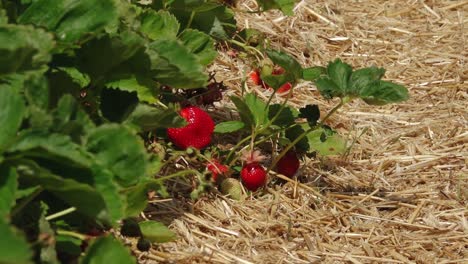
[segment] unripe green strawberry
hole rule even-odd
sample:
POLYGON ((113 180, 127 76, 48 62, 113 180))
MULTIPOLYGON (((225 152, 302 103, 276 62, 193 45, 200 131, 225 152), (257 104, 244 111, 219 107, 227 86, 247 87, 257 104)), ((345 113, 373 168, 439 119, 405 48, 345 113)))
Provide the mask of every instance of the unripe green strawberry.
POLYGON ((242 189, 239 181, 233 178, 227 178, 222 181, 220 188, 221 193, 226 194, 224 195, 229 195, 229 197, 235 200, 241 200, 243 197, 242 189))
POLYGON ((185 149, 189 147, 193 147, 197 149, 201 149, 205 147, 210 144, 215 125, 212 119, 205 111, 198 107, 193 106, 189 106, 184 108, 180 111, 180 115, 189 123, 185 127, 177 128, 168 128, 167 133, 169 138, 174 145, 180 148, 185 149))
POLYGON ((244 185, 248 190, 255 191, 260 187, 264 186, 266 183, 266 172, 264 168, 257 162, 253 162, 245 165, 243 167, 241 171, 241 178, 244 185))
POLYGON ((290 177, 290 178, 294 176, 299 168, 300 164, 299 160, 295 151, 291 150, 290 150, 277 162, 276 169, 277 172, 286 176, 290 177))

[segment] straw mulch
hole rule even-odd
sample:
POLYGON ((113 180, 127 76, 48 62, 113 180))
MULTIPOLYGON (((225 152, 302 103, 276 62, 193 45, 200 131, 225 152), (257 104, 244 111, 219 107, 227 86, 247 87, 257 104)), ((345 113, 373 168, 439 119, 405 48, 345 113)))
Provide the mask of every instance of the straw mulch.
MULTIPOLYGON (((356 67, 376 65, 388 69, 385 78, 405 85, 410 89, 411 99, 403 103, 381 107, 371 107, 357 100, 343 108, 330 121, 330 125, 355 144, 348 156, 320 160, 305 159, 299 176, 302 183, 290 182, 282 186, 269 186, 264 194, 241 201, 235 201, 219 196, 211 195, 193 203, 179 199, 156 201, 145 216, 165 220, 178 235, 178 241, 160 245, 138 258, 143 263, 468 263, 468 168, 468 84, 468 1, 429 0, 355 1, 329 1, 307 0, 297 4, 294 17, 285 17, 275 10, 264 14, 244 13, 237 16, 240 26, 258 29, 266 34, 273 47, 282 48, 294 56, 304 65, 323 65, 338 57, 356 67)), ((222 53, 214 67, 217 77, 230 87, 229 93, 239 93, 242 79, 250 70, 248 63, 222 53)), ((323 111, 330 109, 338 102, 321 99, 312 83, 303 82, 297 86, 292 105, 318 104, 323 111)), ((242 10, 253 10, 255 3, 241 0, 236 7, 242 10)))

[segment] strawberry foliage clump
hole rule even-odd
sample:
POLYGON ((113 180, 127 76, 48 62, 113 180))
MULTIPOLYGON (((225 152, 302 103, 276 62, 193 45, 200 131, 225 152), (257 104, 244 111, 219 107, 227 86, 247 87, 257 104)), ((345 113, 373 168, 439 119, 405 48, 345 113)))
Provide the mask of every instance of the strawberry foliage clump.
MULTIPOLYGON (((134 237, 135 248, 145 252, 154 243, 163 243, 176 239, 175 233, 158 221, 139 219, 140 214, 154 197, 168 197, 171 192, 166 182, 175 179, 183 181, 191 188, 181 195, 196 199, 209 191, 220 192, 234 199, 243 199, 248 194, 261 195, 263 187, 272 184, 273 170, 291 178, 298 174, 301 156, 313 154, 324 156, 342 154, 347 150, 346 141, 327 125, 328 118, 348 102, 359 98, 372 105, 381 105, 407 100, 408 93, 405 87, 382 79, 385 69, 374 67, 353 70, 350 65, 338 59, 325 66, 302 67, 291 55, 271 48, 258 37, 254 46, 250 40, 240 41, 233 10, 228 4, 210 0, 190 1, 66 0, 4 1, 0 3, 0 189, 0 231, 1 235, 0 263, 63 262, 93 263, 105 258, 111 263, 135 263, 136 259, 115 235, 120 229, 123 236, 134 237), (264 100, 255 93, 244 91, 223 99, 227 86, 213 79, 206 69, 217 57, 216 44, 228 45, 252 62, 252 78, 244 85, 259 85, 271 91, 270 99, 264 100), (302 81, 313 82, 324 99, 340 98, 338 105, 323 117, 315 104, 296 109, 288 105, 296 84, 302 81), (213 115, 219 110, 229 110, 232 114, 231 120, 220 120, 213 115), (231 145, 224 144, 233 134, 239 139, 231 145), (273 103, 275 94, 281 94, 281 103, 273 103), (252 58, 261 53, 265 60, 259 62, 252 58), (185 160, 184 166, 176 166, 180 160, 185 160)), ((278 9, 291 16, 294 2, 259 1, 259 11, 278 9)))

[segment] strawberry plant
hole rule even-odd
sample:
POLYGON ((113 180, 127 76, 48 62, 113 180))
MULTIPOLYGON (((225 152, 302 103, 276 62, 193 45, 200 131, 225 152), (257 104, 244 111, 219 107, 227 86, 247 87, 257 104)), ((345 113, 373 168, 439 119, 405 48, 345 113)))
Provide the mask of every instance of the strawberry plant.
MULTIPOLYGON (((19 1, 1 0, 0 5, 0 155, 0 230, 3 236, 0 243, 0 263, 67 262, 94 263, 103 259, 117 263, 135 263, 131 253, 112 235, 123 222, 121 234, 136 238, 135 244, 140 251, 148 250, 152 243, 162 243, 174 240, 175 234, 159 222, 136 219, 153 196, 169 196, 165 181, 178 177, 190 184, 189 196, 195 198, 219 184, 219 190, 235 199, 245 197, 238 177, 248 190, 255 191, 266 185, 270 169, 291 177, 298 171, 300 155, 310 153, 322 155, 341 154, 346 148, 346 142, 327 125, 328 118, 352 99, 362 98, 368 104, 380 105, 402 101, 408 97, 406 87, 382 80, 384 69, 373 67, 355 70, 340 60, 331 61, 326 68, 318 66, 304 68, 292 57, 284 52, 270 49, 259 40, 253 48, 251 39, 243 43, 234 36, 237 29, 232 8, 215 1, 135 1, 113 0, 49 0, 19 1), (266 58, 256 72, 255 83, 274 90, 266 102, 253 92, 245 92, 224 99, 232 103, 236 118, 215 123, 210 113, 195 105, 213 105, 223 97, 224 85, 213 81, 206 69, 216 58, 215 43, 229 43, 266 58), (324 99, 340 98, 338 105, 323 117, 315 104, 296 109, 287 105, 295 86, 300 80, 313 81, 324 99), (230 149, 220 148, 212 141, 222 139, 227 133, 236 133, 240 138, 230 149), (282 103, 272 103, 276 93, 283 94, 282 103), (175 165, 182 157, 187 162, 181 170, 175 165), (264 158, 254 149, 271 150, 264 158), (240 162, 242 151, 249 158, 240 162)), ((278 8, 287 14, 292 12, 293 2, 259 1, 261 10, 278 8)))

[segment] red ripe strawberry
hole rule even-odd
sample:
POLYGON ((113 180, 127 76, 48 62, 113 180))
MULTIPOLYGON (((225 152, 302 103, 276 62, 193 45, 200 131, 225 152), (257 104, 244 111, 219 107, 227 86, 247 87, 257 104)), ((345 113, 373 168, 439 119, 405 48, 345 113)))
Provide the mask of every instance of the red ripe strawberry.
POLYGON ((255 191, 266 183, 266 171, 259 163, 255 162, 254 162, 244 165, 241 171, 241 178, 244 185, 248 190, 255 191))
POLYGON ((278 94, 282 94, 288 92, 292 87, 291 82, 290 84, 289 82, 285 84, 280 87, 277 91, 278 94))
POLYGON ((294 176, 299 168, 300 165, 299 160, 295 151, 290 150, 279 160, 276 166, 276 170, 277 172, 286 176, 290 177, 290 178, 294 176))
POLYGON ((207 164, 206 168, 212 173, 212 180, 216 182, 219 174, 223 174, 227 172, 228 172, 229 168, 225 165, 222 164, 218 161, 214 159, 212 161, 207 164))
POLYGON ((180 148, 185 149, 189 147, 193 147, 197 149, 201 149, 205 147, 210 144, 215 125, 211 117, 203 110, 197 107, 193 106, 189 106, 184 108, 180 111, 180 115, 189 123, 185 127, 177 128, 168 128, 167 133, 169 138, 176 146, 180 148))
POLYGON ((264 84, 262 80, 261 79, 260 74, 258 70, 254 71, 253 70, 250 74, 250 77, 254 84, 257 85, 261 85, 263 86, 264 84))

